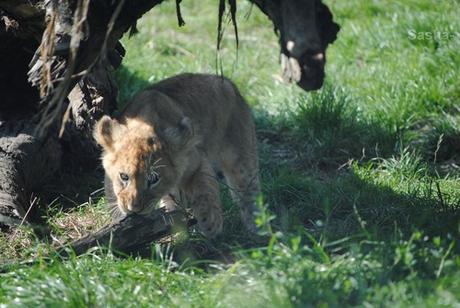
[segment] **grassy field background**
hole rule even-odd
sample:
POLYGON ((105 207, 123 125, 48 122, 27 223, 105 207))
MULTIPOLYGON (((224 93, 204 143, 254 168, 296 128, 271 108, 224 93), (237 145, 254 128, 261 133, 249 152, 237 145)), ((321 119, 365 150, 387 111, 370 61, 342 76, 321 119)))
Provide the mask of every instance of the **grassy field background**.
MULTIPOLYGON (((9 235, 0 235, 0 262, 13 262, 0 277, 0 306, 114 306, 249 307, 334 306, 459 307, 460 303, 460 77, 460 4, 456 0, 362 1, 326 0, 342 28, 337 41, 328 49, 327 78, 325 86, 315 93, 306 93, 281 81, 277 39, 267 18, 245 1, 239 1, 238 21, 240 33, 240 46, 237 53, 232 27, 227 25, 222 51, 216 54, 217 4, 212 0, 183 1, 182 12, 187 24, 180 29, 177 25, 174 1, 168 1, 143 17, 138 26, 140 33, 123 41, 128 52, 123 65, 117 72, 121 106, 148 84, 181 72, 218 72, 216 63, 220 63, 224 74, 236 83, 253 108, 257 126, 265 214, 258 221, 269 242, 255 245, 244 233, 238 214, 225 192, 225 229, 223 234, 212 242, 195 235, 185 241, 213 252, 207 256, 181 253, 173 248, 155 246, 151 258, 119 258, 108 252, 94 252, 64 261, 57 259, 28 266, 20 262, 45 254, 50 248, 39 241, 24 227, 9 235)), ((74 197, 64 196, 47 206, 54 241, 64 241, 90 232, 107 221, 104 199, 94 193, 89 201, 70 211, 62 209, 61 200, 74 197)))

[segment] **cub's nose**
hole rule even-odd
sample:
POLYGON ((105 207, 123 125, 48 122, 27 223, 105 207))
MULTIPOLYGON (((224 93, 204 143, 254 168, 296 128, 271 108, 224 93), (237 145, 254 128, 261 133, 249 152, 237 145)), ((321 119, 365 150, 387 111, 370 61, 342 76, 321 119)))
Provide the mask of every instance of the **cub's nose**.
POLYGON ((129 215, 137 212, 136 208, 137 209, 135 206, 128 204, 119 204, 119 206, 118 206, 122 213, 129 215))
POLYGON ((142 210, 142 206, 141 208, 140 204, 134 203, 136 204, 132 203, 134 204, 128 204, 127 209, 128 214, 133 213, 137 213, 141 211, 142 210))

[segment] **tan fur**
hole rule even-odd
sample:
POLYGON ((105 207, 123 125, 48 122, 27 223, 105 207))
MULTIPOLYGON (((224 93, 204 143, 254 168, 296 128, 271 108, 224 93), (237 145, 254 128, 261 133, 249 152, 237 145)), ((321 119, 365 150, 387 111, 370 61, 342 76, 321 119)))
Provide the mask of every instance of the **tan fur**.
POLYGON ((224 175, 235 201, 239 204, 244 222, 251 231, 255 231, 254 216, 255 208, 254 200, 259 191, 258 163, 254 125, 250 110, 234 85, 227 79, 212 75, 182 74, 165 80, 152 86, 135 97, 117 119, 103 118, 96 125, 94 137, 104 149, 102 159, 107 178, 111 181, 108 189, 113 189, 119 210, 124 213, 134 212, 147 214, 154 205, 159 202, 170 208, 174 206, 174 199, 180 194, 184 196, 197 218, 199 226, 203 233, 211 238, 221 231, 223 219, 216 171, 224 175), (148 186, 156 179, 155 174, 160 175, 160 181, 156 184, 148 186), (129 176, 129 181, 121 180, 129 176))

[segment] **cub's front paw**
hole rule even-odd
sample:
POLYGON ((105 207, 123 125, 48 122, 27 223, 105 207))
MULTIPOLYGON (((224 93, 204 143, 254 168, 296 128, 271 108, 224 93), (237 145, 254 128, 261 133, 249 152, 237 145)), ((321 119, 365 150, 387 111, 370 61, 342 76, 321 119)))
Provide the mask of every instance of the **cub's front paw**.
POLYGON ((212 208, 210 209, 203 209, 199 211, 195 211, 195 215, 197 219, 198 223, 199 230, 208 238, 212 238, 221 233, 223 225, 223 219, 222 210, 219 208, 212 208))
POLYGON ((259 229, 256 224, 255 219, 258 214, 258 212, 257 208, 253 205, 250 205, 244 208, 243 208, 241 212, 242 220, 247 230, 251 235, 255 235, 258 233, 259 229))

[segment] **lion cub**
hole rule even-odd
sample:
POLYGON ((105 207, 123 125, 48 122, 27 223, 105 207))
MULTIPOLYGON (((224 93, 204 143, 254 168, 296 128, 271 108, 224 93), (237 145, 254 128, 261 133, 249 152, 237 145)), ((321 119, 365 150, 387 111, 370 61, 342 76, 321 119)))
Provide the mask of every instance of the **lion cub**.
POLYGON ((254 214, 256 210, 255 197, 260 193, 255 130, 250 109, 234 84, 229 80, 219 76, 200 74, 182 74, 162 81, 148 88, 136 96, 125 108, 119 117, 113 119, 107 116, 100 119, 95 128, 94 137, 103 149, 102 161, 106 174, 106 195, 113 198, 121 214, 138 213, 147 215, 158 202, 169 208, 174 207, 175 201, 182 195, 198 220, 199 229, 208 237, 215 237, 222 229, 223 221, 217 174, 223 174, 234 200, 239 205, 244 223, 250 231, 255 231, 254 214))

